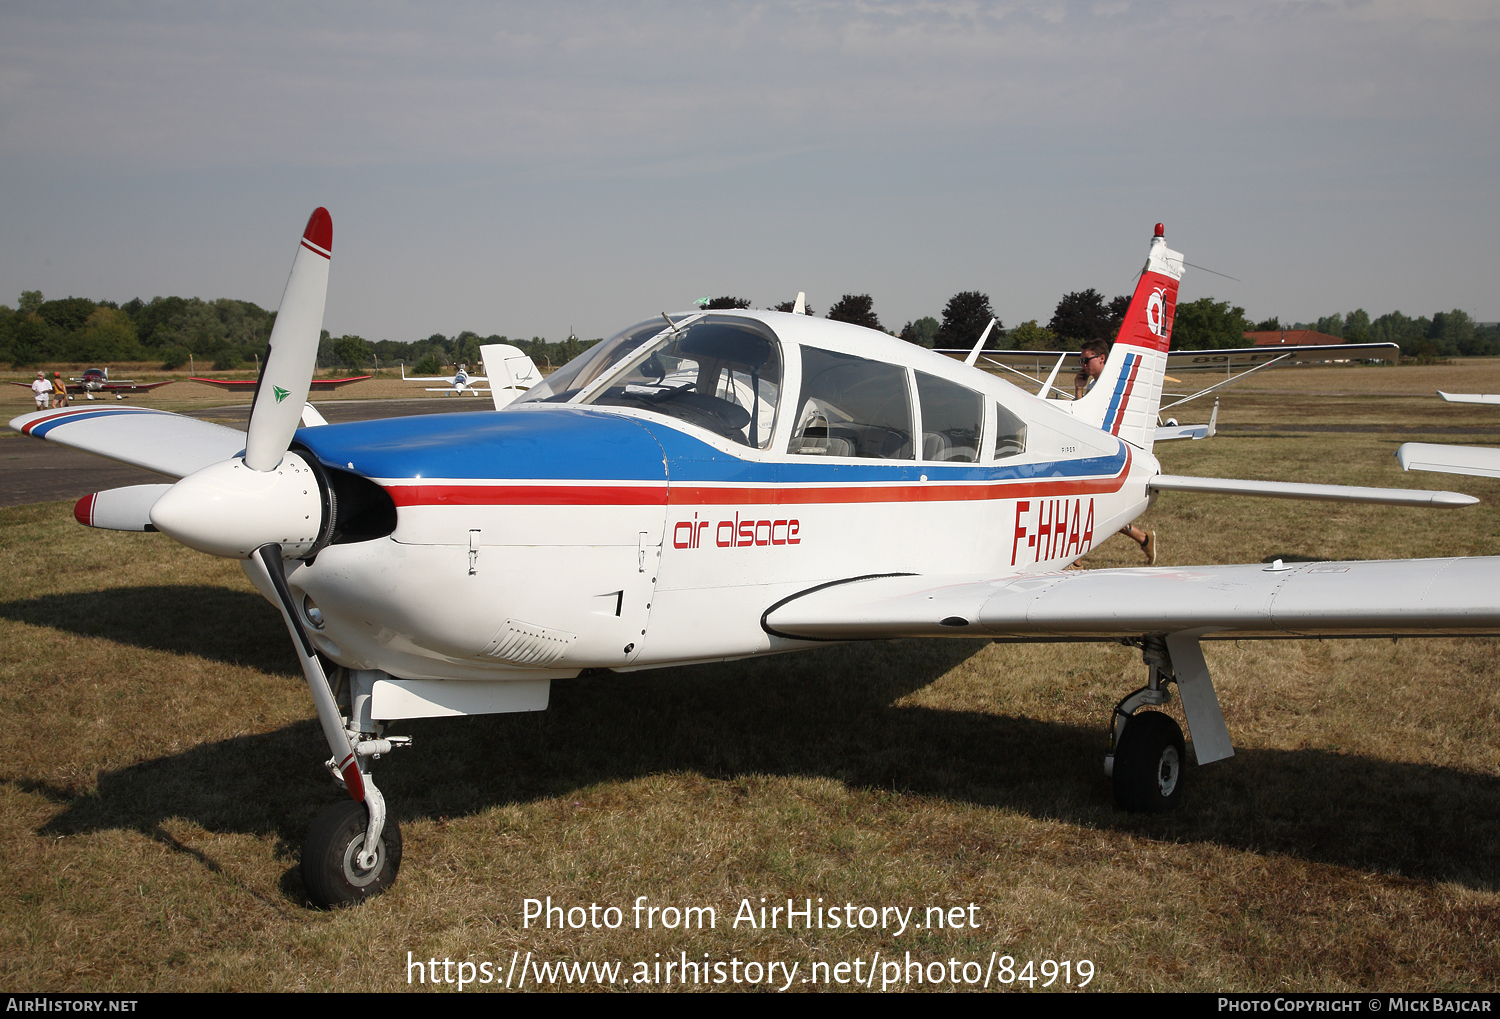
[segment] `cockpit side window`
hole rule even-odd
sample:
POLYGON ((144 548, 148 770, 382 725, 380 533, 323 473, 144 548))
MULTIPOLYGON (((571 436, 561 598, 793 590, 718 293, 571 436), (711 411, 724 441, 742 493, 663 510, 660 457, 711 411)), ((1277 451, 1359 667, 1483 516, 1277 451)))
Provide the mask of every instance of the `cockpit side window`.
POLYGON ((806 346, 802 350, 802 391, 799 398, 797 418, 787 452, 800 455, 910 460, 914 458, 912 413, 906 370, 899 366, 806 346))
POLYGON ((1025 421, 1002 405, 996 404, 991 406, 996 415, 995 444, 992 451, 992 459, 998 460, 1022 454, 1026 450, 1027 428, 1025 421))
POLYGON ((978 461, 983 429, 983 398, 979 393, 945 379, 917 371, 916 377, 921 413, 923 439, 922 460, 972 463, 978 461))
POLYGON ((592 405, 629 407, 650 411, 691 423, 743 445, 766 449, 774 427, 782 380, 782 364, 779 341, 769 328, 756 320, 726 316, 704 316, 673 332, 666 332, 623 364, 615 376, 582 402, 592 405))

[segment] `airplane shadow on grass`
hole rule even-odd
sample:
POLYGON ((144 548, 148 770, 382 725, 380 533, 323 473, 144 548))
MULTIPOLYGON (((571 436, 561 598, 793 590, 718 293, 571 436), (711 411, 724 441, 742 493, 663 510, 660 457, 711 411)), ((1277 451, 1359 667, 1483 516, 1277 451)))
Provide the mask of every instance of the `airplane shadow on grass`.
MULTIPOLYGON (((756 660, 557 681, 547 712, 398 722, 391 731, 413 735, 416 747, 379 761, 376 773, 396 820, 476 814, 498 805, 569 795, 582 787, 659 773, 692 772, 723 781, 750 774, 827 777, 855 787, 900 791, 1176 843, 1206 843, 1427 880, 1452 881, 1487 890, 1500 889, 1500 779, 1446 768, 1323 751, 1240 750, 1232 760, 1189 771, 1184 809, 1168 816, 1133 816, 1116 810, 1102 768, 1104 703, 1099 724, 1085 725, 893 704, 944 675, 987 645, 983 640, 911 640, 840 646, 756 660)), ((162 839, 161 821, 179 816, 210 830, 275 834, 283 857, 292 861, 314 816, 341 796, 322 771, 323 737, 310 720, 271 732, 209 743, 99 776, 96 793, 78 797, 36 781, 16 784, 51 797, 63 809, 38 832, 46 837, 125 827, 162 839)), ((0 605, 0 615, 156 648, 251 664, 276 672, 298 671, 276 612, 252 596, 215 589, 210 625, 202 638, 171 627, 132 632, 103 615, 73 614, 92 599, 179 598, 204 610, 204 589, 151 588, 0 605), (259 652, 223 644, 224 633, 256 631, 259 652)), ((295 898, 301 889, 289 870, 284 887, 295 898)))
POLYGON ((256 594, 210 585, 167 585, 121 588, 50 595, 37 598, 0 603, 0 618, 57 629, 151 650, 185 654, 273 673, 301 676, 300 667, 291 653, 284 624, 278 611, 256 594))

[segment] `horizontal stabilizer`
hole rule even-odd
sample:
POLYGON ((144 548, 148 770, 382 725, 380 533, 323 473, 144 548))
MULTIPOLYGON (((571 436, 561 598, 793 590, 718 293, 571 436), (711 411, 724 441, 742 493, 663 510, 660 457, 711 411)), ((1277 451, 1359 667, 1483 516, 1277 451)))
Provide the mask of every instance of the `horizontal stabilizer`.
POLYGON ((811 640, 848 640, 945 636, 1032 640, 1099 640, 1198 631, 1207 639, 1291 637, 1500 634, 1500 557, 1471 558, 1085 570, 987 580, 970 577, 891 576, 861 579, 815 588, 774 605, 763 617, 763 628, 774 635, 811 640))
POLYGON ((243 431, 159 410, 119 405, 34 412, 16 417, 9 422, 11 428, 22 433, 179 479, 242 452, 247 435, 243 431))
POLYGON ((1158 475, 1147 483, 1152 490, 1294 499, 1450 508, 1469 506, 1480 502, 1476 497, 1454 492, 1399 489, 1300 483, 1158 475))
POLYGON ((1157 427, 1154 441, 1159 442, 1183 439, 1191 439, 1195 440, 1209 437, 1210 431, 1210 425, 1205 423, 1198 425, 1169 425, 1157 427))
POLYGON ((1490 477, 1500 477, 1500 448, 1418 443, 1404 443, 1396 451, 1397 458, 1404 470, 1420 470, 1490 477))
POLYGON ((1448 402, 1478 404, 1500 404, 1500 395, 1494 394, 1455 394, 1438 391, 1438 395, 1448 402))
POLYGON ((165 484, 122 487, 86 495, 78 500, 74 508, 75 519, 86 526, 123 531, 155 531, 150 521, 150 509, 161 496, 173 486, 165 484))

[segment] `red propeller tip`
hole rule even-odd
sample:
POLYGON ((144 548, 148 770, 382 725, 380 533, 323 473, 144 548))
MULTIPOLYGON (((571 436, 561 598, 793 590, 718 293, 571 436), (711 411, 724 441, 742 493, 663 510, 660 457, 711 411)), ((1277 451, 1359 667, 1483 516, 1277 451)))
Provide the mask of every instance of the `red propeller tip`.
POLYGON ((310 217, 303 235, 305 240, 327 252, 331 252, 332 246, 332 226, 331 217, 326 208, 318 207, 310 217))

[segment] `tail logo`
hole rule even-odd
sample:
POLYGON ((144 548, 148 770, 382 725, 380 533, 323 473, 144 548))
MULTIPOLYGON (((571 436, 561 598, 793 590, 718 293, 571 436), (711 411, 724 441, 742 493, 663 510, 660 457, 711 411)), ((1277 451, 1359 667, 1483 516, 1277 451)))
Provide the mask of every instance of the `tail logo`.
POLYGON ((1151 294, 1147 301, 1146 312, 1147 323, 1150 330, 1157 336, 1165 336, 1167 325, 1165 316, 1164 293, 1165 288, 1157 288, 1151 294))

